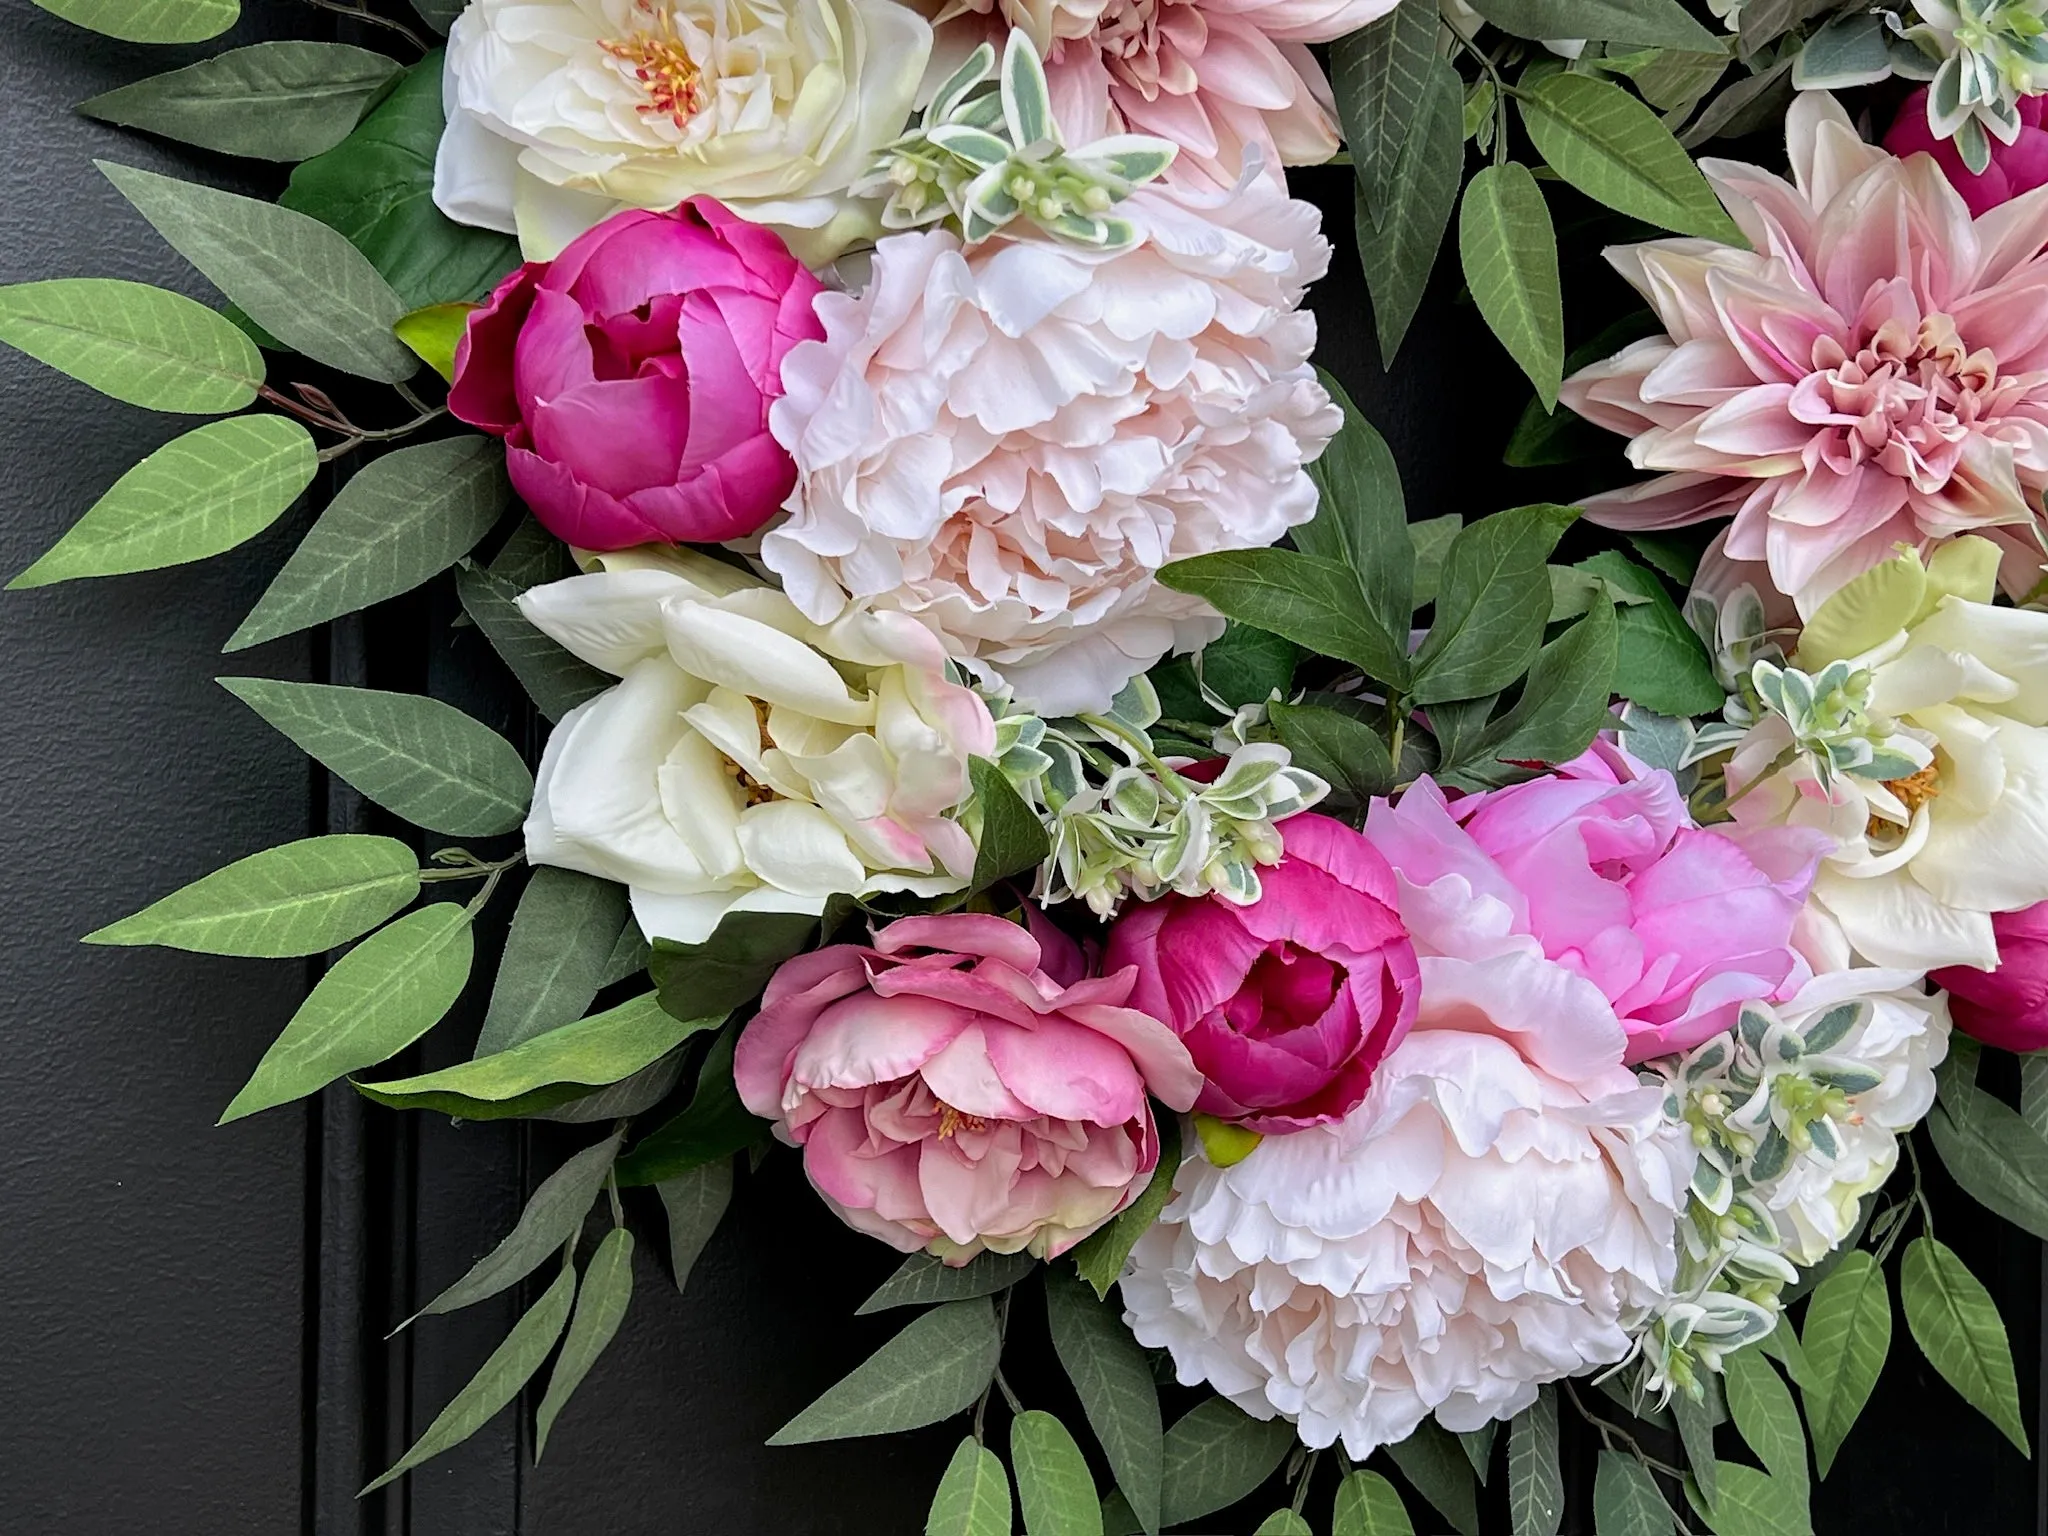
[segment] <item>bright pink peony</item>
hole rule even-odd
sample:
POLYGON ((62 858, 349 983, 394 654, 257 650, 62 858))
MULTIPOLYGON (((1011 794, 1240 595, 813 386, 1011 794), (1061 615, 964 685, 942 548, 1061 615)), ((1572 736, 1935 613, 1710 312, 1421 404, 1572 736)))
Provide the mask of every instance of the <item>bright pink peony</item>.
POLYGON ((1980 216, 2022 194, 2048 183, 2048 131, 2042 128, 2044 107, 2048 107, 2048 96, 2022 96, 2017 103, 2022 125, 2015 143, 2007 145, 1991 139, 1991 164, 1982 174, 1969 171, 1952 139, 1937 139, 1927 119, 1927 87, 1919 88, 1907 99, 1883 142, 1886 149, 1901 157, 1923 152, 1931 154, 1974 213, 1980 216))
POLYGON ((571 545, 602 552, 652 542, 717 542, 753 533, 773 515, 794 482, 794 466, 768 430, 768 407, 781 393, 781 361, 796 343, 823 335, 812 305, 822 286, 772 232, 738 218, 713 199, 698 197, 667 213, 624 211, 576 239, 552 263, 530 263, 510 275, 471 319, 458 351, 449 405, 455 416, 505 440, 512 483, 543 524, 571 545))
POLYGON ((1976 220, 1931 158, 1899 159, 1861 140, 1831 96, 1809 91, 1789 111, 1792 185, 1752 165, 1708 161, 1704 166, 1755 250, 1670 239, 1609 251, 1610 259, 1650 302, 1670 334, 1639 342, 1567 380, 1561 396, 1579 414, 1630 437, 1630 462, 1665 476, 1585 503, 1593 520, 1624 529, 1671 528, 1733 513, 1724 553, 1735 561, 1767 561, 1772 582, 1808 616, 1829 594, 1906 543, 1924 549, 1957 533, 1988 531, 2007 547, 2006 584, 2022 592, 2034 584, 2042 561, 2033 525, 2048 463, 2048 190, 2027 194, 1976 220))
POLYGON ((1128 907, 1110 937, 1103 968, 1137 970, 1132 1004, 1170 1024, 1207 1080, 1196 1108, 1267 1135, 1339 1120, 1365 1097, 1379 1063, 1406 1035, 1417 1009, 1419 964, 1395 908, 1394 877, 1384 858, 1356 831, 1327 817, 1304 813, 1280 824, 1286 852, 1278 864, 1260 870, 1262 897, 1247 907, 1214 898, 1169 897, 1128 907))
POLYGON ((1993 915, 1992 925, 1998 948, 1998 967, 1989 973, 1967 967, 1943 968, 1930 973, 1930 979, 1949 993, 1953 1020, 1964 1032, 1991 1046, 2016 1052, 2031 1052, 2048 1047, 2048 902, 2018 911, 1993 915))
POLYGON ((1192 1106, 1202 1082, 1185 1048, 1160 1021, 1126 1005, 1135 979, 1129 974, 1088 979, 1078 946, 1041 922, 1039 935, 992 915, 954 914, 900 919, 877 932, 872 946, 838 945, 800 956, 780 967, 738 1045, 734 1075, 747 1108, 776 1122, 780 1137, 802 1147, 810 1181, 844 1221, 907 1252, 925 1249, 958 1266, 985 1249, 1056 1257, 1113 1216, 1144 1188, 1159 1160, 1159 1143, 1147 1092, 1178 1110, 1192 1106))
POLYGON ((1810 976, 1809 967, 1792 945, 1793 931, 1825 839, 1789 830, 1766 847, 1774 866, 1767 870, 1732 840, 1694 825, 1670 773, 1649 768, 1603 741, 1578 759, 1539 779, 1449 802, 1429 779, 1420 780, 1394 804, 1374 802, 1365 833, 1398 873, 1402 911, 1425 954, 1526 951, 1532 939, 1545 956, 1590 979, 1606 995, 1628 1033, 1630 1063, 1691 1047, 1732 1026, 1742 1001, 1789 998, 1810 976))

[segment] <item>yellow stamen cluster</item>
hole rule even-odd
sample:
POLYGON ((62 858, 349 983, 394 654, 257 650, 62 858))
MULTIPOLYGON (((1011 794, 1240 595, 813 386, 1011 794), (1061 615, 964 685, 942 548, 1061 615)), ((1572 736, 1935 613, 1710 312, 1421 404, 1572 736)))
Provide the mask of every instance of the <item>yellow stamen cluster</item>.
POLYGON ((650 0, 639 0, 638 8, 647 18, 647 25, 622 40, 604 39, 598 43, 603 51, 629 68, 650 99, 636 109, 644 115, 668 117, 680 130, 701 107, 701 75, 666 5, 650 0))
MULTIPOLYGON (((1910 817, 1941 794, 1938 765, 1930 764, 1908 777, 1884 781, 1886 787, 1899 799, 1910 817)), ((1868 820, 1866 836, 1876 836, 1885 831, 1896 830, 1887 818, 1874 814, 1868 820)))
POLYGON ((949 1139, 962 1129, 973 1132, 987 1131, 987 1122, 981 1117, 966 1114, 941 1102, 941 1117, 938 1135, 940 1139, 949 1139))

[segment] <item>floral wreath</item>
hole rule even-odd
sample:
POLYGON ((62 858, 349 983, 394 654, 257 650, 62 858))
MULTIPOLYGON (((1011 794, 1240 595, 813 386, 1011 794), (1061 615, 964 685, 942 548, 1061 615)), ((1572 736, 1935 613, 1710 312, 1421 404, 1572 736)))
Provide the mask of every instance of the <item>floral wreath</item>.
MULTIPOLYGON (((88 939, 329 963, 222 1119, 267 1111, 343 1081, 392 1110, 586 1124, 595 1139, 540 1184, 512 1233, 421 1315, 532 1285, 512 1333, 375 1489, 454 1445, 534 1384, 541 1438, 621 1324, 654 1191, 678 1287, 760 1157, 795 1155, 833 1213, 908 1257, 862 1310, 917 1309, 891 1341, 774 1436, 784 1445, 972 1419, 931 1503, 932 1535, 1031 1536, 1156 1534, 1266 1493, 1260 1536, 1386 1536, 1427 1505, 1463 1533, 1503 1500, 1516 1536, 1561 1528, 1560 1413, 1596 1434, 1599 1536, 1797 1534, 1888 1353, 1896 1287, 1910 1337, 1952 1389, 2027 1450, 2007 1332, 1987 1291, 1935 1233, 1923 1156, 1990 1211, 2048 1239, 2048 959, 2048 134, 2045 0, 1710 0, 1149 0, 412 0, 415 12, 322 0, 403 55, 306 40, 241 46, 84 102, 87 116, 294 170, 276 203, 110 163, 105 175, 227 303, 91 276, 0 288, 0 339, 123 402, 210 419, 135 465, 13 587, 154 569, 223 554, 283 517, 331 463, 348 474, 226 649, 302 632, 443 578, 549 727, 537 768, 480 721, 431 697, 247 677, 223 686, 414 836, 324 835, 251 854, 88 939), (1504 457, 1572 499, 1410 523, 1390 451, 1327 372, 1303 298, 1331 250, 1286 169, 1342 158, 1356 171, 1360 263, 1390 370, 1456 221, 1456 277, 1534 394, 1504 457), (473 983, 475 917, 518 894, 473 1060, 407 1077, 391 1066, 473 983), (1082 1412, 1073 1423, 1022 1402, 1000 1369, 1012 1299, 1035 1291, 1082 1412), (1620 273, 1566 327, 1559 235, 1620 273), (1978 1081, 1982 1048, 2022 1053, 2020 1109, 1978 1081), (1689 152, 1730 140, 1786 170, 1689 152)), ((36 0, 59 17, 135 42, 199 43, 234 24, 239 0, 36 0)))

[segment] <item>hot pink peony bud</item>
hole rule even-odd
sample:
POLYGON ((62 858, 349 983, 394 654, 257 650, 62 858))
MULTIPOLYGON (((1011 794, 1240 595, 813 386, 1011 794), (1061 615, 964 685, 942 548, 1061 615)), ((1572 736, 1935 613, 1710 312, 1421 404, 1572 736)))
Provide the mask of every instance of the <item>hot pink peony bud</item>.
POLYGON ((2048 902, 2014 912, 1994 914, 1992 922, 2000 963, 1990 973, 1967 967, 1948 967, 1931 972, 1930 979, 1949 992, 1953 1022, 1966 1033, 1993 1047, 2025 1053, 2048 1047, 2048 902))

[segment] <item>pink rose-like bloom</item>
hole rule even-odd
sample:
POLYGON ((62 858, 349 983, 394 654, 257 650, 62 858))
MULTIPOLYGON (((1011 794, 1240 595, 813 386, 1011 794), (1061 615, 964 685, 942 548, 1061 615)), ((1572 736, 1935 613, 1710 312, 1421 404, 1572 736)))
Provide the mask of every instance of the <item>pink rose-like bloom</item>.
POLYGON ((769 406, 781 394, 782 360, 797 343, 823 335, 812 305, 822 286, 770 230, 739 219, 713 199, 697 197, 666 213, 621 212, 573 241, 553 262, 529 263, 507 277, 470 321, 458 349, 449 406, 454 416, 505 440, 512 484, 548 530, 577 547, 604 552, 652 542, 717 542, 753 533, 773 515, 795 479, 793 464, 768 429, 769 406))
POLYGON ((1791 184, 1755 166, 1718 160, 1702 163, 1754 250, 1688 238, 1612 249, 1608 258, 1651 304, 1669 335, 1643 340, 1568 379, 1560 396, 1578 414, 1629 437, 1630 462, 1663 476, 1584 503, 1593 521, 1624 529, 1669 529, 1732 513, 1725 556, 1767 563, 1772 583, 1809 616, 1827 596, 1907 543, 1923 551, 1958 533, 1983 532, 2005 546, 2007 589, 2022 593, 2036 581, 2042 561, 2033 523, 2048 467, 2048 190, 2028 194, 1977 218, 1930 157, 1898 158, 1860 139, 1840 107, 1824 92, 1804 92, 1788 113, 1791 184))
POLYGON ((1132 1004, 1168 1023, 1181 1038, 1207 1080, 1195 1108, 1270 1135, 1339 1120, 1364 1098, 1379 1064, 1406 1035, 1417 1011, 1419 962, 1397 912, 1393 871, 1367 840, 1338 820, 1304 813, 1280 824, 1285 856, 1260 872, 1261 897, 1246 907, 1215 897, 1172 897, 1130 906, 1111 932, 1104 969, 1136 968, 1132 1004))
POLYGON ((1961 966, 1931 971, 1929 979, 1949 993, 1953 1022, 1966 1033, 1991 1046, 2016 1052, 2029 1052, 2048 1047, 2048 902, 2014 912, 1994 914, 1991 921, 1998 948, 1998 966, 1989 972, 1961 966))
POLYGON ((1395 804, 1374 801, 1365 833, 1397 872, 1403 913, 1418 936, 1426 926, 1440 937, 1422 953, 1446 952, 1441 935, 1455 934, 1459 953, 1514 952, 1532 947, 1596 984, 1629 1032, 1629 1063, 1689 1048, 1732 1026, 1743 1001, 1789 998, 1812 974, 1793 942, 1795 925, 1826 838, 1786 828, 1761 847, 1746 847, 1692 822, 1674 779, 1604 741, 1547 776, 1451 802, 1425 777, 1395 804))
POLYGON ((1127 1005, 1135 977, 1130 973, 1088 979, 1079 948, 1042 921, 1035 933, 999 918, 965 913, 901 919, 876 932, 871 946, 837 945, 794 958, 778 970, 737 1046, 734 1077, 748 1109, 777 1122, 777 1135, 801 1148, 813 1186, 847 1223, 906 1252, 924 1249, 958 1266, 985 1249, 1055 1258, 1112 1217, 1142 1190, 1159 1162, 1159 1142, 1147 1092, 1179 1111, 1193 1105, 1202 1081, 1185 1048, 1164 1023, 1127 1005))
POLYGON ((1952 139, 1937 139, 1929 123, 1927 109, 1928 88, 1922 86, 1907 99, 1883 141, 1886 149, 1901 158, 1916 153, 1930 153, 1975 215, 1982 216, 2003 203, 2048 183, 2048 131, 2042 128, 2044 108, 2048 108, 2048 96, 2026 96, 2018 99, 2018 114, 2022 124, 2015 142, 2008 145, 1991 138, 1991 162, 1983 173, 1969 171, 1952 139))

